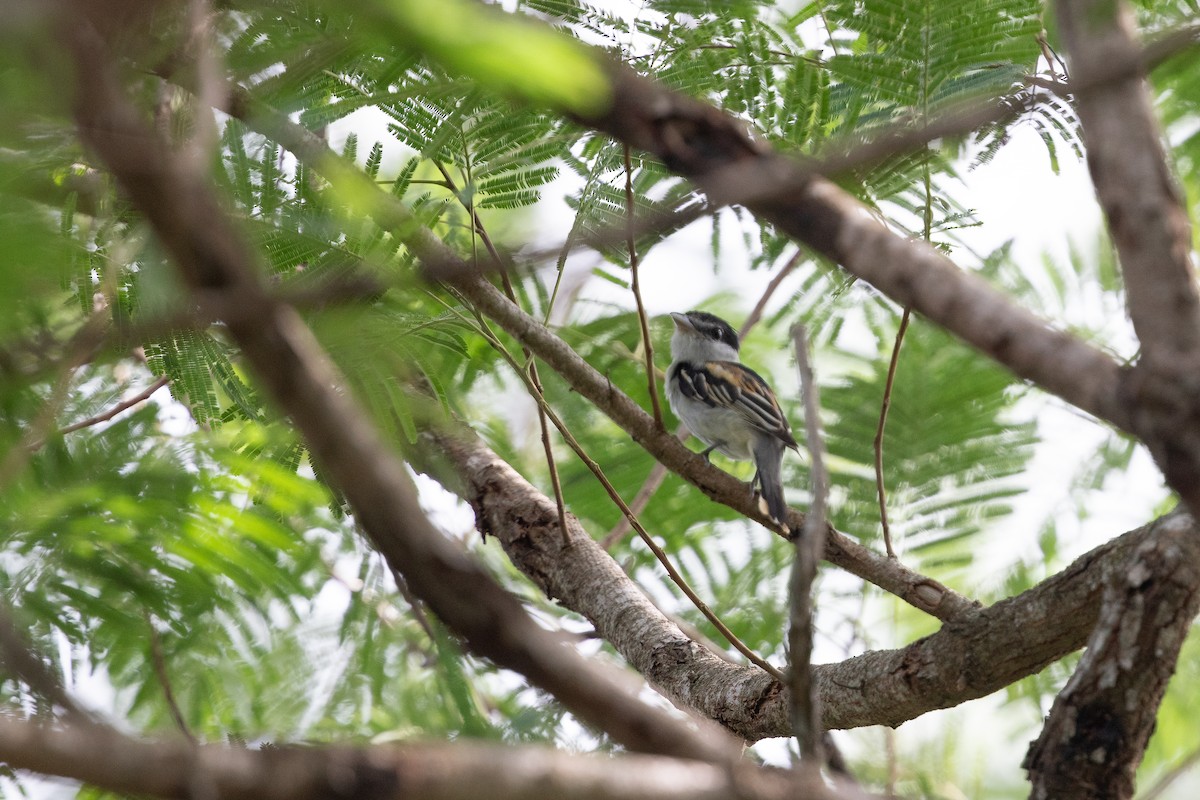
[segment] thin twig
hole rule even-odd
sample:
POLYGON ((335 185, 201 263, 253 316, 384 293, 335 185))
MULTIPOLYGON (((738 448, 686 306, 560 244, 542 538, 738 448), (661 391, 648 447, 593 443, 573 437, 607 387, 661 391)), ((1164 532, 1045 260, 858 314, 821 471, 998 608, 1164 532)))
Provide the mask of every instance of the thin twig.
POLYGON ((120 402, 103 412, 59 429, 60 434, 70 433, 108 421, 125 411, 149 399, 154 393, 168 384, 171 380, 169 376, 163 375, 137 394, 120 402))
POLYGON ((526 362, 525 367, 529 378, 527 385, 538 407, 538 414, 541 438, 555 499, 560 530, 564 545, 569 544, 569 531, 566 521, 565 503, 551 442, 547 420, 547 415, 545 410, 548 406, 545 400, 543 388, 538 377, 536 365, 531 353, 525 350, 526 362))
POLYGON ((1035 39, 1039 47, 1043 59, 1047 65, 1047 69, 1054 82, 1058 82, 1060 77, 1055 67, 1056 59, 1060 65, 1062 62, 1053 51, 1049 44, 1045 28, 1036 35, 1035 39))
POLYGON ((635 216, 635 198, 632 179, 633 172, 630 147, 627 143, 624 147, 625 186, 625 195, 627 218, 627 244, 631 273, 631 286, 635 301, 642 335, 649 397, 651 401, 652 412, 656 425, 660 428, 664 427, 661 405, 658 393, 653 348, 645 306, 642 297, 639 280, 639 261, 636 245, 635 216))
POLYGON ((899 356, 904 336, 909 324, 912 308, 905 307, 895 339, 887 373, 876 434, 874 440, 874 462, 877 493, 884 544, 888 558, 897 558, 892 543, 887 508, 886 491, 884 475, 883 448, 884 434, 899 356))
MULTIPOLYGON (((911 307, 905 305, 895 338, 889 363, 876 433, 873 443, 876 484, 882 534, 886 553, 889 558, 897 557, 892 541, 887 508, 887 498, 884 474, 884 459, 883 450, 885 430, 899 358, 904 338, 911 320, 911 307)), ((932 184, 928 158, 924 164, 923 240, 930 243, 932 230, 932 184)))
POLYGON ((425 610, 424 604, 412 591, 404 577, 397 569, 389 567, 392 576, 398 591, 409 605, 419 626, 431 642, 436 642, 437 638, 431 622, 425 610))
MULTIPOLYGON (((782 683, 785 677, 778 669, 759 656, 733 633, 692 588, 674 566, 667 554, 654 540, 621 497, 598 464, 586 451, 541 395, 533 391, 531 386, 531 394, 547 416, 559 431, 564 440, 602 485, 606 492, 667 572, 672 581, 733 647, 754 664, 782 683)), ((530 380, 516 360, 494 333, 482 315, 476 309, 475 313, 480 331, 494 348, 513 368, 524 381, 530 380)), ((463 303, 470 306, 464 298, 463 303)), ((448 305, 452 311, 457 311, 448 305)))
POLYGON ((791 610, 788 638, 790 659, 789 686, 791 695, 790 716, 803 764, 807 762, 811 769, 820 769, 825 762, 819 703, 811 671, 813 625, 812 586, 824 551, 828 478, 825 468, 819 416, 819 401, 810 363, 806 333, 802 324, 793 328, 793 338, 805 410, 805 429, 811 464, 812 488, 812 503, 800 535, 795 538, 796 553, 789 583, 791 610))
MULTIPOLYGON (((792 273, 802 260, 802 251, 798 250, 784 265, 776 276, 770 281, 738 332, 739 339, 743 339, 761 319, 767 304, 784 280, 792 273)), ((667 468, 660 462, 655 462, 649 474, 629 505, 634 515, 640 515, 665 479, 668 472, 667 468)), ((623 517, 605 536, 601 541, 603 547, 608 550, 619 541, 632 529, 627 518, 623 517)), ((675 434, 680 441, 685 441, 691 433, 682 422, 676 429, 675 434)))
POLYGON ((166 662, 157 630, 154 626, 151 616, 147 610, 144 615, 150 634, 150 644, 152 661, 155 673, 163 692, 169 711, 177 726, 185 737, 194 744, 199 742, 189 728, 175 697, 166 667, 166 662))
MULTIPOLYGON (((911 314, 911 306, 905 306, 895 338, 889 363, 876 433, 873 443, 876 484, 881 526, 886 553, 889 558, 897 558, 893 545, 888 517, 883 450, 884 436, 898 362, 904 338, 910 322, 911 314)), ((926 243, 930 242, 932 230, 932 182, 928 158, 924 164, 924 187, 923 238, 926 243)))
MULTIPOLYGON (((660 487, 668 473, 667 467, 656 460, 643 484, 635 495, 629 506, 633 515, 638 515, 644 511, 650 500, 660 487)), ((623 516, 603 538, 600 543, 606 550, 611 548, 624 537, 633 528, 627 516, 623 516)), ((675 434, 680 441, 686 440, 690 433, 684 424, 680 423, 676 430, 675 434)))
POLYGON ((784 280, 793 272, 803 259, 804 251, 799 248, 771 280, 766 287, 738 332, 739 339, 744 339, 747 335, 761 319, 766 306, 784 280))
MULTIPOLYGON (((472 221, 473 230, 484 244, 499 274, 505 294, 514 304, 518 304, 516 293, 504 261, 494 244, 472 202, 465 199, 459 191, 448 169, 439 161, 434 161, 450 190, 469 213, 472 221)), ((557 507, 560 529, 564 544, 569 543, 569 531, 566 521, 566 508, 545 414, 542 409, 544 402, 538 402, 538 416, 541 439, 557 507)), ((540 398, 544 401, 544 392, 532 353, 528 348, 522 348, 525 360, 524 370, 528 371, 530 379, 529 385, 531 393, 535 394, 535 402, 540 398)))

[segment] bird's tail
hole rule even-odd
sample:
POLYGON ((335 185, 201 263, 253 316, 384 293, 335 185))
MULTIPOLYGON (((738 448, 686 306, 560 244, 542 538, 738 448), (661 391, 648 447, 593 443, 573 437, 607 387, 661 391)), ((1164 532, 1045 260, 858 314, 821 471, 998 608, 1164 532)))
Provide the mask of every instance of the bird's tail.
POLYGON ((774 439, 765 439, 755 444, 753 453, 763 500, 766 504, 769 516, 780 524, 786 524, 788 506, 784 498, 781 471, 784 448, 782 443, 774 439))

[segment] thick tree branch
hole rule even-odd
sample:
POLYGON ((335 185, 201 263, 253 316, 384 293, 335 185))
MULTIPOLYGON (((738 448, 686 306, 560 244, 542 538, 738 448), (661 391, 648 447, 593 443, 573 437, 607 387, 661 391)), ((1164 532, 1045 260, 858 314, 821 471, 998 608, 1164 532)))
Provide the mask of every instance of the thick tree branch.
POLYGON ((1183 198, 1169 167, 1142 73, 1094 84, 1093 77, 1108 72, 1112 63, 1137 63, 1141 49, 1135 38, 1132 11, 1126 3, 1109 0, 1058 0, 1056 7, 1074 81, 1088 87, 1077 91, 1077 107, 1086 142, 1089 170, 1122 265, 1129 313, 1143 351, 1128 390, 1135 410, 1132 429, 1148 446, 1172 487, 1196 510, 1200 507, 1200 294, 1191 262, 1191 232, 1183 198))
POLYGON ((645 755, 598 756, 569 754, 543 747, 466 743, 368 747, 275 747, 258 751, 218 745, 192 746, 181 740, 144 741, 128 737, 107 728, 54 728, 0 717, 0 761, 9 767, 77 780, 111 791, 163 798, 226 800, 453 800, 484 797, 490 800, 554 800, 565 797, 583 800, 774 800, 801 797, 817 800, 865 800, 867 795, 847 787, 831 790, 817 777, 797 785, 787 774, 742 763, 730 767, 645 755))
MULTIPOLYGON (((439 481, 471 502, 481 531, 498 539, 516 566, 547 596, 587 618, 605 640, 672 702, 714 719, 747 741, 791 735, 787 696, 780 685, 758 669, 730 664, 688 638, 650 602, 610 556, 580 528, 572 532, 570 550, 563 550, 554 503, 472 435, 427 431, 428 453, 444 463, 422 464, 439 481)), ((1037 671, 1083 645, 1097 620, 1099 599, 1108 576, 1125 568, 1129 553, 1143 542, 1155 540, 1162 525, 1185 526, 1200 538, 1200 532, 1188 515, 1179 513, 1115 538, 1027 592, 947 622, 940 631, 898 650, 872 651, 845 661, 813 668, 825 729, 838 729, 882 724, 893 726, 931 711, 985 696, 1037 671)))
POLYGON ((1125 569, 1113 572, 1104 593, 1098 622, 1076 671, 1056 700, 1039 739, 1031 747, 1025 762, 1033 787, 1031 797, 1037 800, 1109 800, 1126 800, 1133 797, 1135 773, 1155 725, 1158 709, 1185 639, 1200 605, 1200 540, 1189 518, 1178 516, 1160 525, 1158 535, 1134 548, 1125 569))
POLYGON ((76 114, 82 138, 106 163, 148 219, 191 288, 224 295, 225 322, 270 395, 290 417, 327 474, 349 500, 359 523, 390 564, 404 575, 410 587, 478 653, 525 675, 532 683, 554 694, 568 709, 631 749, 722 761, 731 754, 731 742, 710 727, 695 728, 643 702, 618 674, 582 657, 536 623, 519 602, 434 527, 422 513, 410 477, 351 398, 337 388, 344 382, 294 310, 271 299, 259 282, 252 252, 219 204, 206 177, 172 153, 139 116, 118 85, 105 43, 87 23, 88 9, 80 2, 61 21, 76 71, 76 114))
POLYGON ((1136 73, 1120 79, 1093 84, 1092 77, 1107 72, 1111 64, 1136 62, 1141 49, 1135 38, 1133 14, 1127 3, 1108 0, 1060 0, 1056 4, 1059 25, 1066 47, 1073 83, 1089 87, 1076 91, 1076 104, 1085 139, 1090 174, 1122 264, 1129 311, 1142 348, 1143 363, 1160 362, 1169 369, 1196 368, 1200 362, 1200 298, 1190 260, 1191 232, 1181 192, 1171 173, 1143 74, 1136 73))
MULTIPOLYGON (((802 187, 803 181, 816 174, 831 177, 847 174, 917 150, 936 140, 959 137, 1014 119, 1045 101, 1046 96, 1023 90, 1015 93, 969 101, 923 124, 914 125, 912 120, 904 120, 878 131, 866 143, 852 134, 822 147, 819 159, 806 164, 803 172, 775 176, 743 197, 728 202, 747 202, 767 196, 781 196, 802 187)), ((1200 43, 1200 25, 1192 25, 1161 35, 1148 44, 1135 61, 1113 62, 1090 80, 1069 83, 1032 76, 1025 78, 1026 83, 1065 97, 1072 92, 1150 70, 1200 43)), ((639 234, 676 230, 696 219, 717 209, 718 205, 706 203, 679 211, 650 215, 638 228, 639 234)), ((598 248, 613 246, 620 240, 621 232, 614 228, 599 231, 557 247, 530 253, 526 258, 535 262, 583 245, 598 248)))

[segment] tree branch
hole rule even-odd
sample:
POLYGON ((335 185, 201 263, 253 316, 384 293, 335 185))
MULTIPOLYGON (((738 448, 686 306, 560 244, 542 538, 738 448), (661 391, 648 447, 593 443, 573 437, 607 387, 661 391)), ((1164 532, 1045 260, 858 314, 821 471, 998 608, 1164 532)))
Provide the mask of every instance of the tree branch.
POLYGON ((825 538, 822 534, 825 524, 829 484, 824 462, 824 451, 819 414, 820 404, 810 360, 807 336, 803 326, 797 325, 792 334, 805 412, 806 441, 811 465, 812 502, 805 526, 796 537, 794 559, 789 581, 790 611, 788 628, 790 716, 803 764, 819 770, 825 761, 819 700, 812 677, 811 662, 814 630, 812 593, 825 538))
POLYGON ((1135 548, 1124 570, 1113 571, 1104 591, 1099 620, 1076 671, 1055 702, 1040 737, 1032 745, 1023 765, 1029 770, 1033 799, 1126 800, 1133 797, 1135 773, 1154 727, 1160 703, 1200 603, 1200 540, 1189 518, 1177 516, 1159 526, 1158 535, 1135 548))
POLYGON ((780 155, 748 135, 742 122, 706 104, 675 92, 612 62, 608 66, 614 100, 606 112, 579 121, 658 157, 673 171, 693 180, 716 205, 739 201, 757 215, 876 287, 902 306, 909 306, 1016 373, 1084 410, 1130 432, 1133 425, 1121 393, 1121 367, 1106 354, 1020 308, 978 276, 963 271, 931 246, 893 234, 856 200, 828 180, 813 174, 812 166, 780 155))
POLYGON ((121 401, 112 407, 98 414, 80 421, 65 426, 58 431, 60 435, 76 431, 102 423, 110 420, 127 410, 147 400, 157 391, 167 385, 171 381, 169 376, 163 375, 135 395, 121 401))
MULTIPOLYGON (((744 483, 707 462, 702 456, 687 449, 672 433, 659 428, 645 411, 586 362, 564 342, 506 298, 479 275, 463 274, 452 283, 481 311, 525 345, 567 381, 577 391, 605 413, 659 461, 713 499, 774 530, 773 524, 746 490, 744 483)), ((827 525, 826 559, 834 564, 894 594, 915 607, 944 620, 971 612, 977 605, 934 580, 906 568, 897 561, 873 552, 827 525)), ((790 509, 787 522, 790 530, 801 530, 805 515, 790 509)))
MULTIPOLYGON (((881 130, 865 143, 852 134, 823 147, 819 158, 802 164, 803 170, 789 174, 771 174, 766 169, 757 177, 766 179, 743 195, 725 199, 727 203, 750 203, 756 199, 785 195, 803 187, 804 182, 816 175, 831 177, 846 174, 919 149, 937 140, 958 137, 1020 116, 1042 101, 1042 96, 1023 91, 967 101, 932 120, 914 125, 912 120, 903 120, 881 130)), ((1026 76, 1025 82, 1063 97, 1090 87, 1148 71, 1200 43, 1200 24, 1177 29, 1157 37, 1140 52, 1136 60, 1110 63, 1090 80, 1073 82, 1049 81, 1036 76, 1026 76)), ((716 203, 690 207, 684 210, 651 215, 638 228, 638 235, 675 230, 706 214, 714 212, 720 206, 716 203)), ((552 249, 531 252, 526 258, 535 262, 578 246, 589 246, 600 249, 619 242, 621 232, 613 228, 599 231, 552 249)))
POLYGON ((1105 74, 1113 63, 1137 63, 1142 50, 1135 38, 1133 15, 1127 4, 1110 0, 1058 0, 1056 9, 1074 80, 1089 86, 1076 92, 1078 113, 1084 132, 1090 173, 1122 265, 1129 313, 1143 352, 1128 388, 1135 413, 1131 428, 1148 446, 1170 484, 1196 510, 1200 510, 1200 354, 1200 296, 1191 262, 1191 231, 1182 195, 1169 168, 1144 78, 1140 72, 1105 82, 1094 82, 1095 76, 1105 74))
MULTIPOLYGON (((665 570, 670 578, 693 605, 733 647, 751 662, 778 680, 782 680, 782 673, 741 641, 691 587, 671 561, 670 557, 641 524, 599 466, 583 448, 568 428, 548 404, 542 393, 531 391, 540 411, 553 422, 563 439, 600 483, 609 497, 618 507, 665 570)), ((522 372, 515 359, 494 336, 485 322, 479 317, 481 329, 487 339, 532 390, 532 379, 522 372)), ((561 503, 556 495, 564 548, 570 549, 569 530, 565 524, 561 503)))
MULTIPOLYGON (((554 504, 472 434, 427 429, 422 435, 430 461, 419 465, 451 490, 461 494, 475 509, 479 530, 497 538, 515 565, 545 594, 588 619, 599 634, 670 701, 715 720, 746 741, 791 735, 788 697, 779 683, 755 668, 730 664, 687 637, 647 599, 642 591, 582 528, 572 531, 570 551, 563 550, 554 504)), ((1185 525, 1200 539, 1200 531, 1186 514, 1178 513, 1115 538, 1027 592, 949 621, 936 633, 897 650, 872 651, 835 664, 817 665, 813 671, 826 730, 884 724, 894 726, 935 709, 952 707, 989 694, 1037 671, 1084 644, 1097 619, 1099 599, 1108 576, 1125 568, 1129 553, 1143 542, 1154 541, 1162 524, 1185 525)))
POLYGON ((192 746, 183 741, 134 739, 107 728, 51 727, 0 717, 0 760, 9 767, 79 780, 113 792, 163 798, 229 800, 460 800, 465 797, 486 797, 490 800, 553 800, 564 797, 593 800, 784 800, 798 796, 818 800, 865 800, 866 794, 847 787, 830 790, 818 778, 805 780, 798 786, 784 773, 743 762, 727 767, 653 756, 626 754, 615 756, 577 755, 537 746, 511 746, 465 742, 357 748, 345 747, 278 747, 256 750, 217 745, 192 746))
POLYGON ((1200 299, 1190 261, 1191 231, 1181 193, 1167 164, 1160 131, 1142 73, 1134 73, 1121 79, 1093 83, 1094 76, 1105 73, 1112 63, 1136 63, 1141 49, 1135 38, 1133 14, 1127 3, 1107 0, 1058 0, 1056 10, 1074 83, 1088 86, 1075 92, 1076 104, 1087 147, 1086 152, 1090 173, 1123 267, 1129 312, 1140 342, 1144 363, 1160 362, 1173 370, 1200 365, 1200 299))

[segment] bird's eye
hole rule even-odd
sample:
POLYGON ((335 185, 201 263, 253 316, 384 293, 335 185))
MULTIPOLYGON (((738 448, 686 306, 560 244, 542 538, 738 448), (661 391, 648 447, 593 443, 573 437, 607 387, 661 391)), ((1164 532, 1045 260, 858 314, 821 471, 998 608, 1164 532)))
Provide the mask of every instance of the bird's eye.
POLYGON ((719 329, 716 329, 713 333, 713 337, 718 341, 722 339, 723 332, 719 329))

